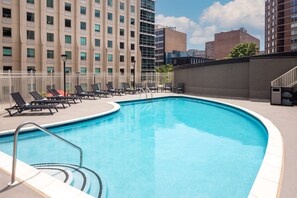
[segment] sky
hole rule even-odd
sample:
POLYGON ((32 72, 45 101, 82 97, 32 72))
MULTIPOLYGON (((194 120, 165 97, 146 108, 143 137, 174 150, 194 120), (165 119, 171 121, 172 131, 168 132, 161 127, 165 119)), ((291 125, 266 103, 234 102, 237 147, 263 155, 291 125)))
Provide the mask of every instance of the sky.
POLYGON ((265 0, 219 0, 215 1, 211 0, 156 0, 156 24, 159 24, 174 27, 179 31, 187 33, 187 49, 197 49, 204 50, 205 46, 205 42, 214 40, 214 34, 220 32, 235 30, 244 27, 248 32, 250 34, 260 39, 261 47, 261 51, 264 47, 264 42, 265 0))

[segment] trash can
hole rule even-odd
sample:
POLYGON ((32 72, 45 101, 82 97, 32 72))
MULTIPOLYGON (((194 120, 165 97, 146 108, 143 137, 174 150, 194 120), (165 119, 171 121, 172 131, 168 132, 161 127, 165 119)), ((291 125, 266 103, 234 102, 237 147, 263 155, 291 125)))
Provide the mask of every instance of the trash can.
POLYGON ((271 87, 271 96, 270 100, 271 104, 279 105, 282 104, 281 97, 281 87, 271 87))

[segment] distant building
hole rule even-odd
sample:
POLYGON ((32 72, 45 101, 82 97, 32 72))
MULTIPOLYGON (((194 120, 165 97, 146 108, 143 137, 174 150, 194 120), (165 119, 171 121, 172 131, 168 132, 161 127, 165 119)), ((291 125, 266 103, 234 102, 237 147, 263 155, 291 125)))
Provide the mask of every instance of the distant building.
POLYGON ((210 41, 205 43, 205 48, 206 58, 213 59, 215 59, 215 54, 214 56, 215 50, 215 43, 214 41, 210 41))
POLYGON ((155 45, 156 49, 155 50, 156 62, 156 66, 161 66, 159 65, 167 64, 166 59, 166 53, 170 53, 174 51, 186 51, 187 49, 187 37, 186 33, 178 32, 175 28, 171 27, 160 27, 160 26, 155 29, 155 36, 156 34, 155 41, 155 45))
POLYGON ((260 40, 247 33, 247 31, 243 28, 238 29, 240 30, 234 30, 227 32, 216 33, 215 35, 215 39, 213 45, 211 42, 207 42, 206 45, 206 57, 212 57, 213 55, 213 59, 223 59, 227 57, 231 50, 233 48, 237 45, 243 43, 251 43, 249 42, 255 43, 259 48, 260 46, 260 40), (214 53, 212 56, 212 50, 210 49, 214 49, 214 53))
POLYGON ((166 55, 166 64, 171 64, 174 66, 182 65, 186 64, 190 64, 203 63, 211 60, 204 57, 199 56, 202 55, 196 52, 202 52, 198 50, 190 50, 185 52, 174 51, 169 53, 165 53, 166 55))
POLYGON ((206 54, 205 50, 190 49, 189 48, 188 52, 193 54, 193 56, 197 57, 206 58, 206 54))
POLYGON ((265 53, 272 53, 283 52, 296 51, 297 49, 297 0, 266 0, 265 3, 265 53))

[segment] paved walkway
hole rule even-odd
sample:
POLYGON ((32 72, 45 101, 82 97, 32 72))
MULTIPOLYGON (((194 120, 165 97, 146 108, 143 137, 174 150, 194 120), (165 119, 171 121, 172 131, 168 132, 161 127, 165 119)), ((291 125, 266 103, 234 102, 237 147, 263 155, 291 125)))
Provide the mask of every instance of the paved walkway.
MULTIPOLYGON (((284 165, 283 181, 280 196, 284 198, 296 197, 297 193, 297 131, 296 133, 297 124, 296 120, 297 116, 297 107, 272 106, 267 102, 254 102, 245 100, 225 99, 219 98, 217 100, 237 105, 249 109, 258 113, 269 119, 278 127, 281 132, 283 137, 285 154, 284 165)), ((0 132, 3 131, 14 129, 21 123, 28 121, 35 121, 40 125, 56 122, 74 119, 75 118, 101 113, 111 109, 112 105, 108 104, 109 101, 118 101, 140 99, 140 95, 129 95, 125 96, 117 96, 110 98, 104 98, 100 100, 84 100, 82 103, 74 104, 69 108, 65 109, 58 109, 61 111, 52 115, 45 113, 39 113, 41 112, 33 113, 29 112, 19 116, 9 117, 4 111, 0 111, 0 132), (35 114, 37 116, 31 116, 31 114, 35 114)), ((18 191, 26 193, 30 193, 30 189, 25 185, 21 185, 11 190, 9 197, 19 197, 17 193, 18 191)), ((2 196, 1 191, 7 184, 7 175, 0 170, 0 197, 2 196)), ((170 93, 166 94, 154 94, 154 97, 160 96, 171 95, 170 93)), ((41 196, 36 193, 36 197, 41 196)), ((145 97, 143 94, 142 99, 145 97)), ((35 197, 33 196, 28 196, 29 197, 35 197)))

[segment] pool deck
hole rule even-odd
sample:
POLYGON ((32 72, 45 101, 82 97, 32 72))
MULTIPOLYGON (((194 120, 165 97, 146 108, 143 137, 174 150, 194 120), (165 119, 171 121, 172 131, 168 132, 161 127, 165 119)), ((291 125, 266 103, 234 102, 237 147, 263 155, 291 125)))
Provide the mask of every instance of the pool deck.
MULTIPOLYGON (((297 119, 297 107, 272 106, 267 102, 259 102, 243 100, 233 99, 216 98, 200 97, 207 99, 213 99, 245 108, 255 112, 269 119, 280 131, 283 137, 284 149, 284 164, 280 197, 286 198, 291 197, 295 197, 297 193, 297 134, 296 130, 297 126, 296 117, 297 119)), ((146 95, 142 94, 142 96, 136 95, 117 96, 108 98, 104 98, 96 100, 83 100, 83 103, 74 104, 65 109, 59 109, 59 112, 53 115, 49 115, 46 111, 41 112, 25 113, 11 117, 5 112, 3 110, 3 106, 1 106, 0 117, 0 132, 16 129, 15 128, 20 124, 27 121, 33 121, 40 125, 44 125, 52 123, 75 119, 77 118, 90 116, 108 111, 112 109, 114 106, 106 102, 116 101, 122 101, 140 99, 144 99, 146 95), (35 113, 35 117, 31 115, 35 113)), ((6 197, 43 197, 45 196, 24 184, 18 185, 13 188, 7 189, 7 184, 9 180, 7 173, 0 168, 0 198, 3 194, 6 197)), ((154 97, 175 95, 171 93, 154 93, 154 97)))

